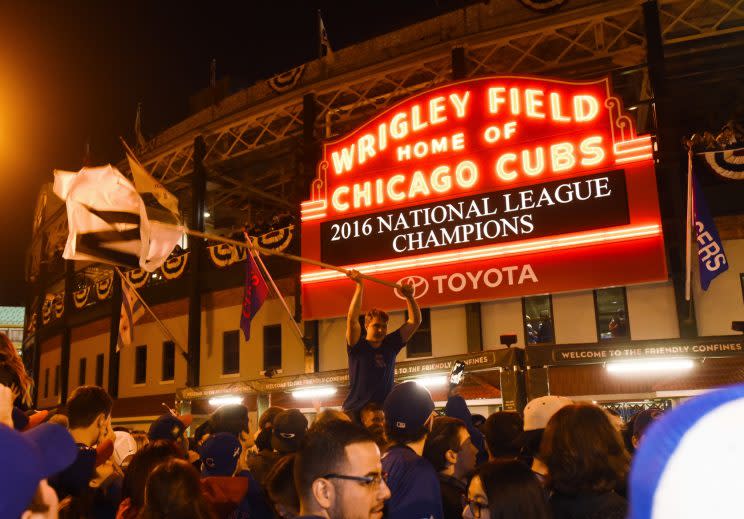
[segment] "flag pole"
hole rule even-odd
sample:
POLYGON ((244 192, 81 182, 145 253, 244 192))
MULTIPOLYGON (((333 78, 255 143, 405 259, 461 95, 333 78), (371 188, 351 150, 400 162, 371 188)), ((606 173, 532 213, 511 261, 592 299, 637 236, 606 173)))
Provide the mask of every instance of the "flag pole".
POLYGON ((260 257, 259 253, 254 253, 252 249, 248 248, 247 250, 250 255, 255 259, 257 264, 268 279, 269 283, 288 315, 293 326, 293 328, 296 332, 300 341, 304 343, 304 337, 302 332, 300 329, 298 324, 294 319, 285 299, 280 292, 273 279, 273 278, 260 257))
POLYGON ((127 143, 124 139, 123 137, 119 136, 119 138, 126 151, 137 163, 141 165, 140 161, 139 160, 134 152, 127 143))
POLYGON ((187 352, 183 348, 170 331, 155 314, 149 306, 144 300, 130 281, 121 271, 117 265, 114 268, 122 280, 133 292, 145 309, 149 312, 161 329, 161 330, 179 349, 184 357, 188 358, 187 352))
MULTIPOLYGON (((201 238, 220 242, 240 247, 247 248, 265 255, 269 255, 281 257, 291 260, 305 263, 340 272, 348 275, 350 270, 323 262, 295 255, 263 248, 255 244, 239 241, 224 237, 201 232, 190 229, 184 226, 179 226, 180 230, 189 235, 201 238)), ((359 272, 361 278, 394 288, 402 289, 402 285, 378 278, 359 272)))
POLYGON ((685 298, 687 302, 691 301, 691 283, 692 267, 691 263, 692 249, 692 240, 693 210, 692 173, 692 161, 693 155, 692 146, 688 150, 688 164, 687 187, 687 198, 685 238, 685 251, 686 255, 685 266, 685 298))

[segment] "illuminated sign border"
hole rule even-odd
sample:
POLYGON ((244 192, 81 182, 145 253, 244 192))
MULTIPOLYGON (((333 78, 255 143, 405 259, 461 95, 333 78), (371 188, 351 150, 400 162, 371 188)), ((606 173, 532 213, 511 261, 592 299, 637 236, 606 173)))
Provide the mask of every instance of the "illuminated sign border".
MULTIPOLYGON (((515 80, 539 82, 546 92, 551 83, 573 87, 591 86, 604 92, 605 96, 599 98, 601 109, 605 110, 603 126, 608 121, 610 127, 603 130, 603 135, 612 140, 605 140, 604 150, 609 156, 607 161, 600 166, 570 173, 566 178, 580 178, 591 173, 626 167, 626 175, 648 174, 647 167, 653 171, 654 145, 651 135, 637 135, 631 118, 623 112, 620 99, 612 95, 609 78, 586 81, 568 81, 549 78, 524 76, 487 76, 439 85, 406 98, 373 117, 352 131, 323 144, 322 160, 318 163, 317 174, 311 186, 311 198, 301 203, 301 216, 303 227, 308 226, 313 240, 320 239, 319 227, 321 222, 345 217, 352 218, 368 213, 375 208, 352 209, 345 216, 329 210, 329 185, 327 179, 330 167, 329 148, 345 143, 351 143, 376 123, 384 124, 395 111, 405 105, 408 112, 418 98, 425 105, 427 96, 447 88, 475 83, 515 80)), ((424 253, 403 258, 394 258, 344 265, 368 274, 383 274, 435 266, 440 266, 529 254, 646 239, 663 239, 659 217, 650 218, 640 217, 627 225, 558 234, 548 237, 525 239, 514 242, 475 246, 454 250, 424 253)), ((332 270, 303 266, 301 280, 304 285, 340 280, 346 277, 342 273, 332 270)), ((407 202, 399 203, 399 207, 416 207, 415 203, 407 202)), ((541 182, 535 179, 523 185, 538 186, 541 182)), ((403 140, 401 144, 412 144, 413 140, 403 140)), ((540 137, 524 142, 540 142, 540 137)), ((451 199, 450 195, 431 198, 451 199)), ((481 193, 473 189, 472 194, 481 193)), ((421 203, 430 200, 422 198, 421 203)), ((353 168, 350 172, 353 179, 353 168)))

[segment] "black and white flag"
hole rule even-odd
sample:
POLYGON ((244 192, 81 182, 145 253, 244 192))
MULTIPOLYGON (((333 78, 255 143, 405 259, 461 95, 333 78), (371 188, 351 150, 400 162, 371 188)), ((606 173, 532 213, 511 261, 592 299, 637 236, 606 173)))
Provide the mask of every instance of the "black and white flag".
POLYGON ((66 259, 103 262, 131 267, 141 267, 150 273, 159 268, 172 251, 182 234, 177 220, 169 210, 156 211, 151 207, 147 207, 132 183, 112 165, 102 167, 84 168, 77 172, 55 171, 54 193, 66 202, 69 232, 63 256, 66 259))
POLYGON ((318 10, 319 34, 319 58, 326 56, 333 57, 333 51, 331 47, 326 29, 321 15, 320 10, 318 10))

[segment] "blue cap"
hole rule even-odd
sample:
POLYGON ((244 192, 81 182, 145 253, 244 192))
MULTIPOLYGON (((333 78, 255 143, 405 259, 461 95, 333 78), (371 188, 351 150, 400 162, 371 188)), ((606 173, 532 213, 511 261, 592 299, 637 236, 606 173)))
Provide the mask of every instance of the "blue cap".
POLYGON ((0 424, 0 457, 3 461, 5 469, 0 471, 0 488, 4 489, 0 494, 0 517, 17 518, 27 509, 41 481, 62 470, 73 462, 77 454, 77 448, 73 439, 65 428, 56 424, 42 424, 23 434, 0 424))
POLYGON ((744 385, 738 385, 711 392, 690 400, 663 414, 648 427, 633 460, 629 481, 630 519, 681 519, 705 517, 737 517, 741 515, 741 468, 744 463, 744 448, 741 439, 744 434, 744 385))
POLYGON ((434 404, 430 392, 424 387, 413 381, 407 381, 395 386, 388 395, 383 406, 386 419, 386 427, 391 430, 410 431, 420 429, 426 422, 434 410, 434 404))
POLYGON ((157 418, 151 425, 148 431, 148 437, 150 441, 160 440, 158 439, 174 441, 179 439, 185 430, 191 423, 192 419, 191 415, 176 416, 170 413, 167 413, 157 418))
POLYGON ((241 451, 241 444, 233 434, 224 432, 215 434, 210 436, 199 449, 199 453, 202 461, 202 476, 206 477, 213 476, 231 476, 234 474, 241 451))

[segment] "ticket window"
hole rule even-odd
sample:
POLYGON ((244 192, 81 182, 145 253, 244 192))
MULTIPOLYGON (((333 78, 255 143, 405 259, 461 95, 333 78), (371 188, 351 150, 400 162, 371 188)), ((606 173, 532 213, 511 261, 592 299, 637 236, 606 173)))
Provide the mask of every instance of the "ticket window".
POLYGON ((555 344, 555 336, 552 303, 552 297, 549 295, 536 296, 526 297, 522 299, 523 305, 523 315, 525 340, 527 344, 555 344))

